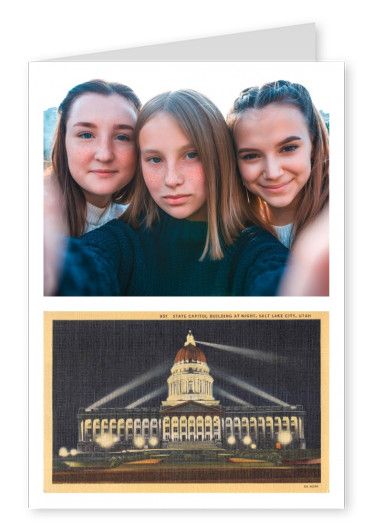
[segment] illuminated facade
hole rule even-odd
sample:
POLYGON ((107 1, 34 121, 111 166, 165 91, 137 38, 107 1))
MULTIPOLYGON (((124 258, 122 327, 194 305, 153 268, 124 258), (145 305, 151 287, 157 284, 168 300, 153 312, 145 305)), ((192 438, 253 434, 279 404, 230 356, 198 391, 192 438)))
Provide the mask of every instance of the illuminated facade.
POLYGON ((221 406, 219 401, 213 397, 213 380, 204 353, 196 346, 193 336, 189 331, 186 342, 176 355, 168 381, 168 395, 160 407, 112 408, 80 409, 78 413, 78 450, 84 452, 100 451, 107 449, 118 451, 135 448, 181 448, 185 450, 212 446, 223 447, 231 447, 272 448, 284 446, 291 448, 305 448, 304 425, 305 413, 302 406, 277 405, 271 406, 221 406))

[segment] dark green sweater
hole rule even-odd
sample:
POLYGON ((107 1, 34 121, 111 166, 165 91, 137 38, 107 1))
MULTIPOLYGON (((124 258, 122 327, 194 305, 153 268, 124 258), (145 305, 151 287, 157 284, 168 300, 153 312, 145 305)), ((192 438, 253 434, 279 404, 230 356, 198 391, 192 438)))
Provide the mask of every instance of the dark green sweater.
POLYGON ((275 295, 288 257, 288 250, 269 233, 258 227, 251 227, 243 231, 235 242, 224 250, 225 255, 222 260, 212 260, 207 256, 201 263, 199 259, 203 251, 206 237, 207 226, 206 222, 193 222, 175 219, 162 212, 160 221, 151 228, 142 227, 134 230, 121 220, 114 220, 78 239, 70 238, 58 295, 91 295, 114 296, 122 295, 139 296, 202 296, 241 295, 264 296, 275 295))

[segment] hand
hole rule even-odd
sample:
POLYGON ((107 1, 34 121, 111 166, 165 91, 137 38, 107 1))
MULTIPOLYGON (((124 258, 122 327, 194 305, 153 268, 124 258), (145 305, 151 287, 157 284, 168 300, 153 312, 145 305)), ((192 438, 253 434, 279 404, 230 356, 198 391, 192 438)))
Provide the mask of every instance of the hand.
POLYGON ((61 193, 57 185, 51 177, 46 177, 44 185, 44 295, 53 295, 56 293, 61 269, 63 262, 66 245, 67 230, 61 193))
POLYGON ((329 211, 327 206, 312 223, 299 234, 293 244, 288 269, 282 281, 279 295, 286 296, 329 296, 329 211))

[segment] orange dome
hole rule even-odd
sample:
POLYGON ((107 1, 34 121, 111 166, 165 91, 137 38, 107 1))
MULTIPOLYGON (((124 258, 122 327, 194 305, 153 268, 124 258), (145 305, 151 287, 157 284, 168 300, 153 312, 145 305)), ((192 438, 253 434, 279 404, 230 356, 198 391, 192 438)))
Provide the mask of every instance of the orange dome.
POLYGON ((206 358, 204 354, 196 345, 188 344, 180 349, 177 353, 174 362, 175 364, 181 362, 190 362, 188 361, 207 363, 206 358))

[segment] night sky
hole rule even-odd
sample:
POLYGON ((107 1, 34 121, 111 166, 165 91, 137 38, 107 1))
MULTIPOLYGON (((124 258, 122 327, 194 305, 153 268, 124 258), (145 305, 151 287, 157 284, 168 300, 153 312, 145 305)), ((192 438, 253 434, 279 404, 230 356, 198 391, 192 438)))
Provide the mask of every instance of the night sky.
POLYGON ((254 405, 272 405, 274 404, 226 381, 222 374, 229 374, 249 383, 291 405, 302 405, 307 413, 305 427, 307 448, 318 448, 320 444, 320 320, 206 320, 166 320, 150 321, 105 320, 53 321, 53 445, 55 454, 60 447, 77 448, 77 414, 79 407, 87 407, 104 396, 163 363, 167 363, 165 373, 152 379, 141 387, 107 403, 102 407, 124 407, 161 386, 165 385, 165 392, 141 406, 159 406, 167 397, 167 381, 176 353, 184 344, 188 331, 192 330, 195 340, 261 351, 278 358, 271 361, 248 358, 239 354, 196 343, 205 355, 214 380, 214 396, 224 406, 232 403, 216 392, 216 386, 254 405), (216 369, 220 371, 221 376, 215 374, 216 369))

